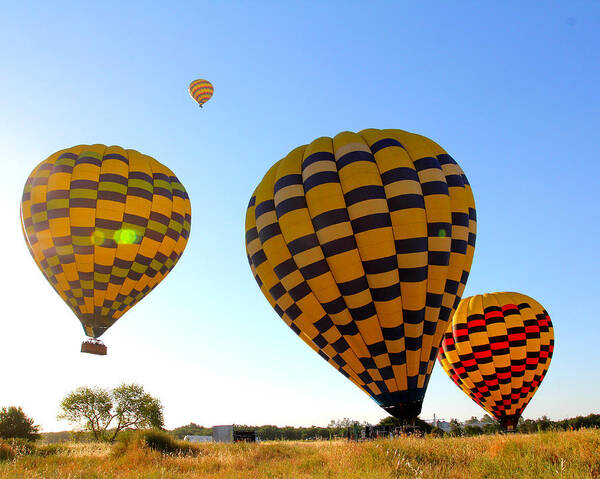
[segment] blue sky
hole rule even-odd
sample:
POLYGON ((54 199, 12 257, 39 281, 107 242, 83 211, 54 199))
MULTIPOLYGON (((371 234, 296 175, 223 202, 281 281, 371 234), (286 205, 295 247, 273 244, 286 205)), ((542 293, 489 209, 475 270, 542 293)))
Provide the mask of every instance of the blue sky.
MULTIPOLYGON (((596 355, 600 332, 595 303, 599 263, 596 244, 600 233, 598 205, 600 166, 594 158, 598 149, 600 62, 600 4, 589 2, 427 2, 247 2, 131 2, 15 3, 3 6, 0 22, 0 139, 2 172, 0 189, 3 263, 3 308, 0 359, 5 366, 0 392, 0 406, 19 404, 47 431, 70 427, 55 420, 60 400, 67 392, 84 383, 111 387, 123 381, 137 381, 163 400, 168 428, 193 421, 205 425, 235 423, 311 425, 343 417, 375 421, 385 416, 383 410, 303 344, 275 314, 257 288, 244 256, 244 216, 248 199, 267 168, 298 145, 345 130, 398 128, 426 135, 441 144, 463 167, 473 187, 478 213, 478 236, 475 257, 465 295, 513 289, 538 299, 550 313, 555 327, 556 351, 547 377, 523 416, 560 418, 597 411, 600 398, 596 355), (42 277, 28 253, 20 231, 18 210, 22 186, 33 167, 56 150, 82 143, 99 142, 137 149, 170 166, 184 183, 192 201, 192 235, 183 258, 164 282, 104 335, 110 354, 104 358, 80 355, 78 348, 83 335, 78 321, 42 277), (200 76, 215 85, 214 98, 200 111, 187 94, 187 84, 200 76)), ((484 414, 436 365, 425 400, 422 417, 465 418, 484 414)))

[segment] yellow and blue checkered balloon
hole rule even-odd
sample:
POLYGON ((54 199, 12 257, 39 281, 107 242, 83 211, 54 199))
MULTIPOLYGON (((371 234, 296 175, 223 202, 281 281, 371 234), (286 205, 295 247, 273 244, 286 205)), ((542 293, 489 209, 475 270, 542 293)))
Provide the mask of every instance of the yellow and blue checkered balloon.
POLYGON ((475 204, 468 181, 458 164, 438 145, 430 139, 400 130, 367 129, 358 133, 343 132, 333 138, 323 137, 290 152, 267 172, 250 199, 246 219, 246 250, 251 269, 261 290, 277 313, 302 340, 391 414, 401 419, 411 419, 419 414, 427 385, 446 326, 462 295, 473 258, 476 232, 475 204))

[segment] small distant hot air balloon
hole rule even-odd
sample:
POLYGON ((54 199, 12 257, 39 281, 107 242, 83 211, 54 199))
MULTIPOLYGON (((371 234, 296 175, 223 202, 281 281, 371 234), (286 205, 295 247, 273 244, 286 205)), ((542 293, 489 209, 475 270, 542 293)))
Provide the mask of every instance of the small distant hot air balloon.
POLYGON ((171 170, 152 158, 133 150, 97 144, 77 146, 54 153, 35 168, 26 182, 21 203, 22 226, 27 245, 36 263, 46 278, 79 319, 87 335, 92 339, 83 343, 81 351, 106 355, 106 348, 98 338, 127 311, 149 293, 173 268, 184 251, 190 231, 191 214, 190 203, 186 190, 171 170))
POLYGON ((460 167, 442 148, 430 139, 400 130, 367 129, 357 133, 343 132, 333 138, 323 137, 292 151, 267 172, 250 199, 246 217, 246 249, 251 269, 262 292, 280 317, 302 340, 391 414, 403 420, 412 420, 419 414, 430 374, 448 321, 464 290, 474 253, 476 222, 475 205, 469 184, 460 167))
POLYGON ((513 432, 523 411, 535 393, 547 372, 554 349, 554 335, 552 323, 545 309, 535 300, 525 295, 512 292, 502 292, 473 296, 462 300, 448 327, 439 352, 439 360, 443 368, 452 380, 477 403, 496 418, 505 430, 513 432))
POLYGON ((189 92, 191 96, 199 105, 202 108, 204 104, 212 97, 214 90, 213 85, 209 81, 202 79, 198 79, 193 81, 192 81, 189 87, 189 92))

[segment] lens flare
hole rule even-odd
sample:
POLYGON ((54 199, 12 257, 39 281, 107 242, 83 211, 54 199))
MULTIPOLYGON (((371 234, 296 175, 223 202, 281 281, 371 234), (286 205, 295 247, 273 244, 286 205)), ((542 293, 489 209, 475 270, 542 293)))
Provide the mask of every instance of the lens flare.
POLYGON ((120 229, 114 232, 114 239, 117 244, 134 244, 138 243, 138 236, 135 230, 131 229, 120 229))
POLYGON ((90 238, 92 244, 101 246, 104 243, 105 235, 102 231, 98 230, 95 230, 92 234, 90 238))

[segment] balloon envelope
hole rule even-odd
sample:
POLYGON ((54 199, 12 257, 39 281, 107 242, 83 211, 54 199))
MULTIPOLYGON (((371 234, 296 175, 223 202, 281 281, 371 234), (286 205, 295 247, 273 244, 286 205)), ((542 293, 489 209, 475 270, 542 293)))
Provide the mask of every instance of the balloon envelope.
POLYGON ((22 226, 27 245, 36 263, 46 278, 79 319, 88 337, 98 338, 127 311, 150 292, 172 269, 182 254, 190 232, 191 212, 189 199, 185 189, 171 170, 149 156, 119 147, 96 144, 75 146, 55 153, 37 166, 26 181, 21 204, 22 226))
POLYGON ((475 207, 470 187, 460 167, 440 146, 427 138, 400 130, 369 130, 357 133, 343 132, 333 138, 323 137, 292 151, 269 170, 251 197, 246 216, 246 248, 251 269, 262 292, 278 314, 301 339, 390 413, 400 418, 413 418, 419 413, 427 384, 446 325, 463 292, 473 257, 475 241, 475 207))
POLYGON ((209 81, 202 79, 199 79, 192 81, 189 87, 189 92, 191 96, 199 105, 201 107, 212 97, 214 90, 213 85, 209 81))
POLYGON ((502 292, 473 296, 462 300, 447 329, 439 353, 439 360, 443 368, 453 381, 470 397, 498 420, 505 429, 514 430, 523 411, 535 393, 548 370, 554 347, 554 335, 552 323, 545 309, 534 299, 522 294, 511 292, 502 292))

